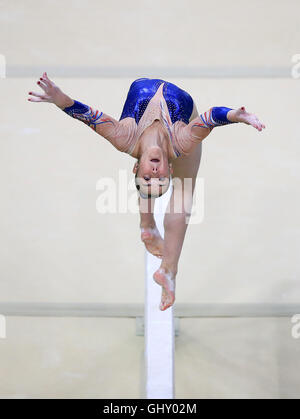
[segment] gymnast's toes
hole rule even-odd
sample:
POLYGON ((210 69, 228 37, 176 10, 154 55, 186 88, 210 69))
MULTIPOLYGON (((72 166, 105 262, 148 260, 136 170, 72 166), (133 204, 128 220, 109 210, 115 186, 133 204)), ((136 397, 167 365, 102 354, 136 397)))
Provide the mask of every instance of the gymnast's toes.
POLYGON ((168 294, 164 288, 162 288, 162 292, 161 301, 159 307, 159 308, 161 311, 165 311, 168 308, 174 304, 175 299, 175 295, 173 294, 168 294))
POLYGON ((162 286, 162 293, 161 302, 159 308, 163 311, 172 306, 175 300, 175 274, 162 268, 160 268, 154 273, 153 277, 156 283, 162 286))
POLYGON ((160 235, 159 232, 156 227, 154 228, 142 228, 141 231, 141 239, 144 243, 148 251, 152 254, 157 257, 162 258, 163 254, 163 240, 160 235))

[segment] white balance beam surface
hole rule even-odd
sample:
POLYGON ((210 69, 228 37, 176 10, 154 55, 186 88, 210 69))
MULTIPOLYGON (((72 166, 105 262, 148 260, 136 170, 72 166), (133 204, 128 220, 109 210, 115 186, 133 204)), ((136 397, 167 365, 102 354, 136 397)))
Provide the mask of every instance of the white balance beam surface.
MULTIPOLYGON (((145 292, 145 352, 146 382, 146 395, 147 399, 172 399, 174 396, 174 348, 175 344, 174 340, 175 336, 173 311, 173 307, 168 308, 165 312, 159 309, 162 288, 153 279, 153 274, 160 266, 161 260, 146 251, 145 260, 146 271, 145 292)), ((170 198, 172 187, 171 184, 168 192, 158 199, 156 199, 154 214, 157 226, 162 236, 164 236, 163 227, 163 222, 164 212, 170 198)))

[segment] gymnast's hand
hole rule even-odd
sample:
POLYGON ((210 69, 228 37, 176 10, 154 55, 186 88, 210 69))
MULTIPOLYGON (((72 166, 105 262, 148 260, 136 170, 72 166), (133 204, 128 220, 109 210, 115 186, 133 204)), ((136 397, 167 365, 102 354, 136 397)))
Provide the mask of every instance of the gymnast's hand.
POLYGON ((256 115, 247 112, 245 108, 246 107, 241 107, 240 109, 234 110, 229 111, 227 115, 228 120, 232 122, 241 122, 252 126, 258 130, 259 131, 263 131, 261 130, 265 129, 265 125, 260 121, 256 115))
POLYGON ((43 75, 36 83, 40 86, 44 93, 33 92, 29 92, 30 98, 29 96, 28 101, 35 102, 46 102, 53 103, 60 108, 63 109, 66 107, 73 106, 74 102, 70 97, 63 93, 59 87, 55 85, 55 83, 49 79, 46 72, 44 72, 43 75))

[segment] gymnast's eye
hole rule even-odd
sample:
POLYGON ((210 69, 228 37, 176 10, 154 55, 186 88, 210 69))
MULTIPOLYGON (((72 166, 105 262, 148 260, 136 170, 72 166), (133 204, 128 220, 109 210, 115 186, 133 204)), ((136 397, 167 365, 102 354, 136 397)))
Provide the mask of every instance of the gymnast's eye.
POLYGON ((150 177, 148 176, 144 176, 144 180, 149 181, 150 179, 150 177))
POLYGON ((163 181, 167 178, 164 177, 162 177, 158 179, 160 180, 158 181, 163 181))

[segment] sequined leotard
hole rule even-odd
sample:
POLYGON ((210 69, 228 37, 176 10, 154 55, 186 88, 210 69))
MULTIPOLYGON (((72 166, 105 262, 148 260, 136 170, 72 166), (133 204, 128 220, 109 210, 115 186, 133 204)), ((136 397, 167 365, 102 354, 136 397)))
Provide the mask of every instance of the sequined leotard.
POLYGON ((75 100, 71 106, 64 108, 64 112, 88 125, 105 138, 118 150, 137 157, 139 150, 139 140, 144 131, 156 120, 161 121, 167 134, 164 138, 167 143, 169 158, 175 158, 184 155, 189 155, 214 127, 235 123, 227 119, 227 115, 231 108, 223 107, 213 107, 199 116, 192 97, 186 92, 175 85, 160 79, 139 78, 131 84, 123 110, 119 121, 103 113, 75 100))
POLYGON ((124 151, 131 155, 140 137, 146 128, 151 125, 155 119, 160 119, 167 128, 175 158, 181 154, 177 142, 175 124, 184 124, 188 124, 193 111, 194 103, 192 97, 186 92, 175 85, 160 79, 141 78, 136 80, 131 84, 124 106, 120 119, 120 121, 126 118, 134 118, 136 125, 136 132, 132 135, 128 144, 128 148, 124 151))

